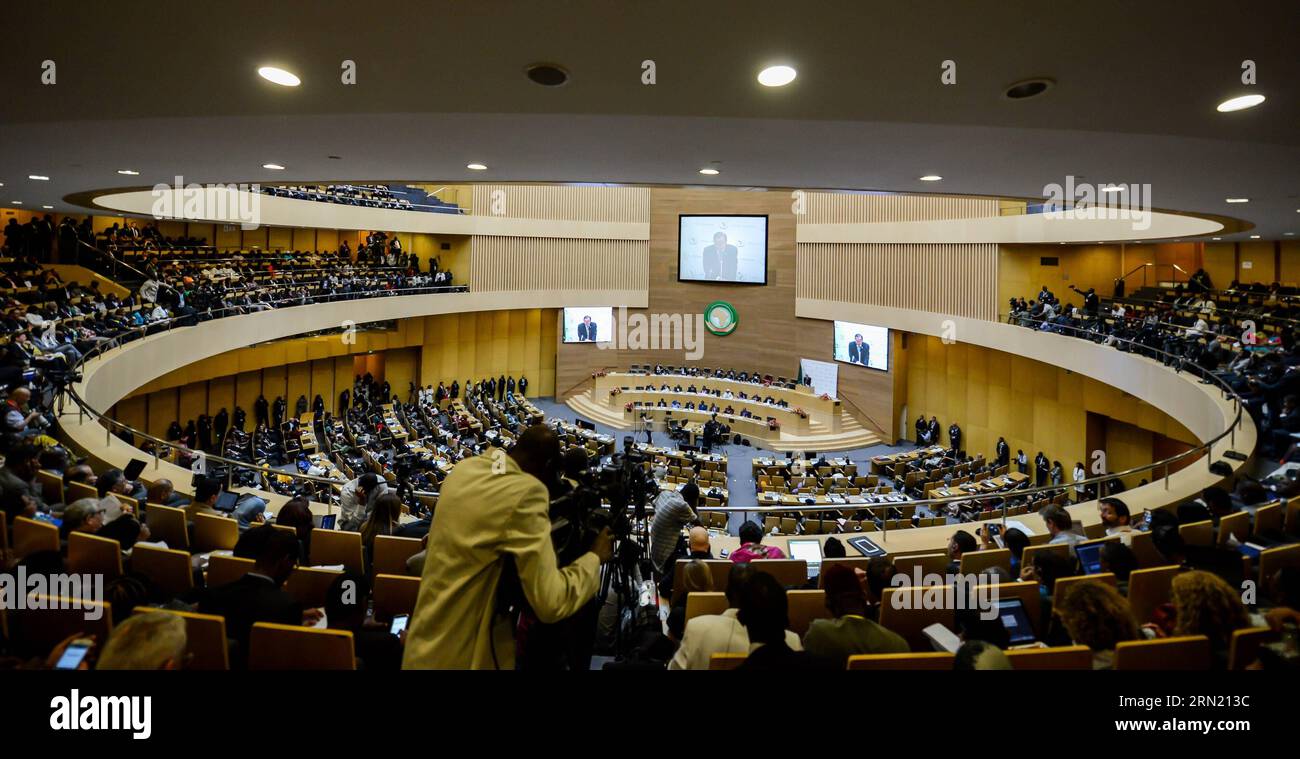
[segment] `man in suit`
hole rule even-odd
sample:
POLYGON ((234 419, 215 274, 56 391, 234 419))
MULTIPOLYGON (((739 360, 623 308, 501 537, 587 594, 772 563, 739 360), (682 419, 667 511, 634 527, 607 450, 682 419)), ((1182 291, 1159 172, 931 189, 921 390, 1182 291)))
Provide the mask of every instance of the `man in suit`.
POLYGON ((314 610, 307 612, 281 587, 296 566, 300 551, 298 539, 294 534, 266 525, 249 531, 241 541, 255 557, 255 567, 237 581, 208 589, 200 595, 198 611, 225 617, 227 636, 237 641, 236 662, 242 664, 248 653, 248 643, 252 625, 258 621, 294 625, 315 622, 319 615, 314 610))
POLYGON ((704 275, 705 279, 726 281, 735 280, 737 272, 738 251, 736 247, 727 243, 727 235, 720 231, 713 235, 713 244, 704 248, 702 252, 704 275))
MULTIPOLYGON (((748 653, 750 649, 749 633, 738 617, 746 586, 757 573, 749 563, 736 563, 730 568, 726 593, 729 608, 719 615, 702 615, 687 621, 680 646, 667 667, 671 670, 708 670, 711 655, 715 653, 748 653)), ((798 635, 788 630, 784 630, 785 645, 796 651, 802 648, 798 635)))
POLYGON ((1010 453, 1009 446, 1003 437, 999 437, 996 447, 997 462, 999 466, 1004 466, 1009 464, 1010 458, 1010 453))
POLYGON ((503 401, 506 390, 507 380, 504 374, 497 379, 496 390, 496 394, 498 402, 503 401))
POLYGON ((595 342, 597 335, 597 326, 590 316, 583 316, 583 321, 577 326, 577 333, 579 341, 595 342))
POLYGON ((865 366, 869 364, 870 345, 864 342, 863 334, 854 334, 854 341, 849 344, 848 350, 849 362, 865 366))
POLYGON ((518 385, 520 395, 526 395, 526 392, 528 384, 527 378, 525 376, 521 376, 518 385))

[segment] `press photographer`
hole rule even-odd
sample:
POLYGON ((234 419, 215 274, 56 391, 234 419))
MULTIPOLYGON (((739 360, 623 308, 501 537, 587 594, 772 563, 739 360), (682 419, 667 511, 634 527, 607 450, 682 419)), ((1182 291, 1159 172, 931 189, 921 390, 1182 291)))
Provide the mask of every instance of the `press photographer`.
POLYGON ((506 565, 513 561, 524 597, 541 622, 553 623, 573 615, 596 596, 600 580, 600 566, 612 556, 613 538, 607 528, 595 535, 589 550, 561 569, 551 539, 548 485, 556 480, 561 456, 560 442, 552 429, 539 425, 526 429, 508 454, 497 447, 459 462, 445 480, 430 529, 421 584, 407 639, 403 668, 486 669, 513 669, 516 659, 511 615, 498 612, 498 589, 506 565))

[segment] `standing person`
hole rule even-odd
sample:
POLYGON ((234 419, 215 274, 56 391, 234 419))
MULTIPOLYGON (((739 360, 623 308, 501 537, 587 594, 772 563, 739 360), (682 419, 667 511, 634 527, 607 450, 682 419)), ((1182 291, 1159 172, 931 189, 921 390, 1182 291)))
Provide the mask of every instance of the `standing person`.
POLYGON ((1009 465, 1010 459, 1010 451, 1009 446, 1003 437, 999 437, 996 447, 997 464, 999 467, 1009 465))
POLYGON ((407 669, 432 668, 510 669, 514 666, 513 614, 498 612, 499 587, 508 564, 521 594, 541 623, 553 623, 573 615, 592 599, 598 590, 600 566, 612 556, 613 540, 607 528, 597 535, 590 550, 562 569, 558 565, 550 534, 548 485, 557 479, 555 468, 562 455, 556 432, 542 424, 526 429, 507 456, 498 449, 461 461, 444 481, 428 537, 427 553, 415 610, 410 624, 403 666, 407 669))
POLYGON ((1028 461, 1027 456, 1022 449, 1018 449, 1016 458, 1017 470, 1022 474, 1028 474, 1028 461))
POLYGON ((1072 479, 1074 483, 1075 499, 1076 503, 1087 500, 1087 485, 1077 484, 1087 478, 1087 473, 1082 462, 1077 462, 1072 473, 1072 479))

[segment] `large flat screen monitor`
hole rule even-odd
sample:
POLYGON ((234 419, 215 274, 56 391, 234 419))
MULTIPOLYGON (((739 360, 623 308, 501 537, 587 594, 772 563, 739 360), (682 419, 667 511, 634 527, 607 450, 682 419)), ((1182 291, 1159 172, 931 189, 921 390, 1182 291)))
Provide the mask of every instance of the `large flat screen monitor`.
POLYGON ((679 215, 679 256, 678 281, 722 282, 765 285, 767 278, 767 235, 768 217, 763 215, 679 215))
POLYGON ((838 361, 884 371, 889 370, 889 359, 890 337, 888 328, 870 325, 838 321, 834 321, 834 358, 838 361))
POLYGON ((563 309, 563 343, 589 343, 608 342, 612 334, 613 324, 613 307, 570 307, 563 309))

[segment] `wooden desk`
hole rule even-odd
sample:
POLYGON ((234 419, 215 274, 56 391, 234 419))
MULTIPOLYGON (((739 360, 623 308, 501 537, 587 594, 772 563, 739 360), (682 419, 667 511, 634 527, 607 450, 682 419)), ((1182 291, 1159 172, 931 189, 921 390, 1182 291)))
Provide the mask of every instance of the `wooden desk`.
MULTIPOLYGON (((743 392, 750 396, 757 394, 761 397, 769 396, 786 401, 791 408, 803 408, 812 418, 828 427, 833 432, 839 432, 842 404, 838 399, 824 399, 809 388, 800 385, 793 389, 712 377, 699 377, 676 374, 649 375, 620 372, 613 372, 594 378, 593 399, 608 394, 608 390, 615 388, 632 388, 652 385, 657 389, 666 383, 670 388, 680 385, 685 389, 693 384, 698 388, 707 387, 711 389, 729 390, 738 397, 726 400, 733 403, 739 400, 738 395, 743 392)), ((724 399, 714 397, 721 407, 725 407, 724 399)))

